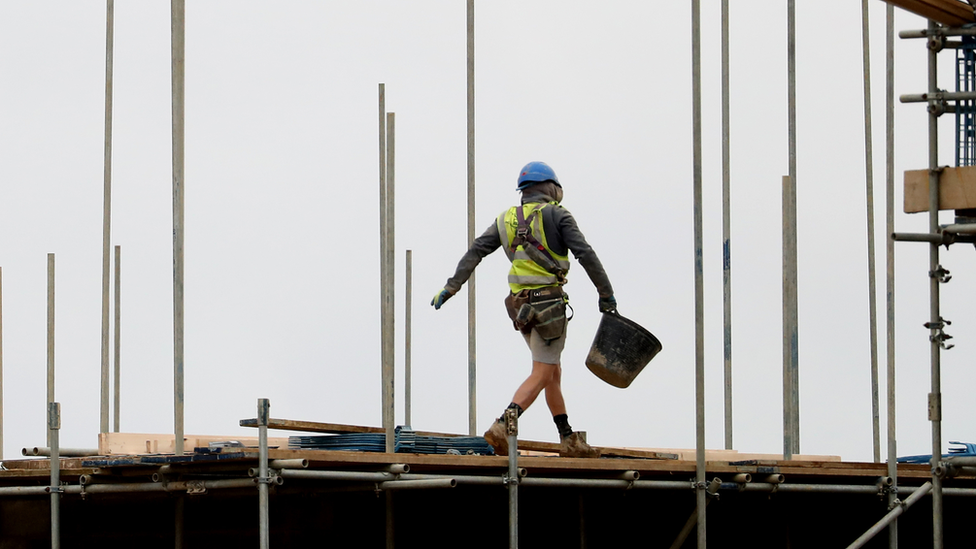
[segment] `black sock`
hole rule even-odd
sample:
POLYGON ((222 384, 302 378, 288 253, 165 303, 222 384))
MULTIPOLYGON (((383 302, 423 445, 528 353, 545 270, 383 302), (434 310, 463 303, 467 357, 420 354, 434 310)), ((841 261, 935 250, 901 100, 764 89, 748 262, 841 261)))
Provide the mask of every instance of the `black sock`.
POLYGON ((556 425, 561 438, 569 437, 573 432, 571 427, 568 422, 568 414, 561 414, 552 417, 556 425))
MULTIPOLYGON (((509 409, 516 409, 517 417, 521 417, 524 412, 521 406, 513 402, 506 408, 506 412, 509 409)), ((504 412, 499 419, 499 421, 502 421, 504 417, 504 412)))

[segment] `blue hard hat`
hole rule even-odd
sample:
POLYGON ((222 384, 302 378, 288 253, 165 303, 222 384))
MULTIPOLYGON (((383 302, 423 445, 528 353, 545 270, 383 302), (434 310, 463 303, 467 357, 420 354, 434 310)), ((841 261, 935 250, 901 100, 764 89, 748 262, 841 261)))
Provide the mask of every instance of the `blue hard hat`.
POLYGON ((520 172, 518 179, 517 190, 522 190, 536 183, 551 181, 561 187, 557 177, 553 169, 545 163, 540 161, 533 161, 525 165, 520 172))

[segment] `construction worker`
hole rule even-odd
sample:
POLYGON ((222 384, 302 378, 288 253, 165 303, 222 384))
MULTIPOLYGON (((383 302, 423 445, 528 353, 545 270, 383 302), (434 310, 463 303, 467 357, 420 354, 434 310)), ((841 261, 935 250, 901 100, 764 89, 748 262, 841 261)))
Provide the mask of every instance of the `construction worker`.
MULTIPOLYGON (((563 190, 553 169, 544 162, 530 162, 521 171, 517 180, 517 190, 521 192, 521 205, 512 207, 501 213, 482 235, 476 239, 461 259, 454 274, 432 300, 431 305, 438 309, 458 291, 484 257, 502 246, 512 264, 508 277, 511 292, 504 301, 515 329, 520 331, 532 354, 532 372, 516 391, 509 408, 514 408, 520 417, 543 391, 561 439, 560 455, 571 457, 599 457, 599 452, 591 447, 570 427, 561 387, 560 357, 566 338, 568 297, 562 290, 569 267, 568 251, 572 251, 598 290, 600 312, 609 312, 616 309, 612 286, 597 255, 586 241, 569 211, 562 207, 563 190)), ((508 448, 503 419, 498 417, 484 435, 498 455, 507 455, 508 448)))

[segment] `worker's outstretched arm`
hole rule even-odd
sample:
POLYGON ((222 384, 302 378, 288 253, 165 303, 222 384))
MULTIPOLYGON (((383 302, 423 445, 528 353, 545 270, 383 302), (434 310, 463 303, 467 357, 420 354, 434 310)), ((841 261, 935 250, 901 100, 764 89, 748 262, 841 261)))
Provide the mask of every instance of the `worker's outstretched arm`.
POLYGON ((466 282, 482 259, 500 247, 501 243, 496 225, 494 222, 484 233, 473 241, 470 247, 460 260, 453 276, 449 278, 444 288, 437 293, 430 304, 438 309, 451 297, 459 291, 462 285, 466 282))

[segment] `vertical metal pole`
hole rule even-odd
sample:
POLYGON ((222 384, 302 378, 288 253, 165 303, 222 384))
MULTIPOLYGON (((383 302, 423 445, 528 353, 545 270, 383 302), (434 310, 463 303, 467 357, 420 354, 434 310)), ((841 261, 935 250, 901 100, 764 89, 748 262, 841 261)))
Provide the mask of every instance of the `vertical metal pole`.
POLYGON ((102 264, 101 368, 100 375, 100 433, 108 433, 109 425, 109 350, 110 250, 111 228, 111 186, 113 67, 114 9, 114 0, 106 0, 106 57, 105 80, 104 161, 103 231, 102 264))
POLYGON ((725 449, 733 449, 732 336, 731 278, 730 181, 730 100, 729 41, 729 0, 722 0, 722 131, 723 189, 723 301, 724 347, 725 417, 725 449))
POLYGON ((873 155, 871 91, 869 13, 868 0, 861 0, 862 8, 862 34, 864 113, 866 190, 868 270, 870 361, 872 400, 872 417, 874 462, 879 463, 881 459, 878 365, 876 274, 875 241, 874 233, 875 227, 873 170, 873 155))
POLYGON ((3 459, 3 432, 4 428, 3 413, 3 332, 2 313, 3 309, 2 304, 2 268, 0 268, 0 459, 3 459))
POLYGON ((411 362, 412 344, 412 250, 406 250, 406 256, 405 309, 405 340, 404 344, 405 350, 404 386, 405 414, 404 424, 408 426, 412 425, 412 395, 411 388, 412 366, 411 362))
POLYGON ((173 230, 174 240, 173 255, 174 277, 174 418, 175 450, 176 455, 182 455, 184 450, 184 271, 184 148, 185 34, 185 0, 171 0, 172 91, 172 109, 173 211, 173 230))
MULTIPOLYGON (((676 538, 671 544, 670 549, 680 549, 696 525, 699 517, 700 516, 697 507, 690 516, 676 538)), ((707 492, 706 506, 712 502, 712 496, 716 495, 718 490, 721 485, 721 479, 715 478, 709 484, 707 492)))
POLYGON ((386 430, 386 452, 391 453, 395 452, 395 395, 394 390, 395 368, 395 303, 394 299, 395 287, 395 234, 394 230, 395 220, 395 113, 387 113, 386 121, 387 127, 386 135, 387 149, 386 172, 386 284, 384 301, 387 309, 386 322, 386 332, 383 344, 385 348, 384 375, 384 426, 386 430))
MULTIPOLYGON (((943 549, 943 521, 942 480, 936 472, 941 460, 941 376, 939 328, 941 324, 939 278, 935 273, 939 267, 939 244, 931 243, 929 261, 930 281, 930 323, 931 391, 929 395, 929 416, 932 432, 932 454, 931 463, 932 473, 933 549, 943 549)), ((929 144, 929 229, 931 234, 938 234, 940 229, 938 221, 939 205, 938 144, 938 116, 935 110, 930 108, 928 126, 929 144)), ((928 92, 933 95, 938 91, 937 78, 937 51, 930 45, 928 56, 928 92)), ((934 33, 937 29, 937 24, 930 20, 927 28, 934 33)))
POLYGON ((268 549, 270 537, 269 532, 269 510, 268 487, 269 481, 268 458, 268 424, 270 403, 268 399, 258 399, 257 412, 258 416, 259 452, 259 477, 258 481, 259 501, 259 548, 268 549))
POLYGON ((796 233, 796 113, 795 0, 788 0, 788 84, 789 170, 788 191, 784 191, 784 195, 788 200, 784 205, 790 225, 784 240, 784 350, 784 383, 788 381, 784 395, 784 428, 789 434, 784 441, 789 447, 784 449, 784 459, 791 459, 793 453, 799 453, 798 321, 797 306, 797 281, 796 264, 797 256, 796 233))
MULTIPOLYGON (((471 243, 475 238, 474 218, 475 214, 475 125, 474 72, 474 0, 467 0, 466 6, 467 44, 467 202, 467 242, 471 243)), ((468 302, 468 359, 469 435, 477 435, 476 368, 476 284, 474 272, 467 282, 468 302)))
POLYGON ((121 254, 120 245, 115 245, 115 277, 114 292, 115 296, 114 305, 114 417, 114 425, 113 432, 120 432, 120 406, 121 390, 120 386, 121 364, 120 360, 121 338, 121 284, 120 280, 121 272, 121 254))
POLYGON ((518 545, 518 486, 519 482, 518 463, 518 415, 514 409, 507 409, 504 416, 506 425, 508 448, 508 475, 506 479, 509 493, 509 549, 517 549, 518 545))
POLYGON ((795 189, 791 184, 790 176, 784 176, 782 182, 783 254, 783 376, 784 452, 784 460, 791 460, 794 452, 794 432, 793 427, 795 412, 793 407, 792 390, 794 382, 792 364, 792 339, 793 333, 791 321, 795 294, 795 278, 791 275, 793 265, 791 251, 793 247, 791 240, 795 239, 796 220, 791 214, 795 212, 789 207, 793 202, 792 193, 795 189))
POLYGON ((60 479, 60 463, 59 440, 60 418, 60 404, 52 401, 48 406, 48 424, 50 448, 51 452, 50 463, 51 525, 52 549, 60 549, 60 498, 61 494, 60 479))
MULTIPOLYGON (((47 286, 48 290, 47 297, 47 407, 50 408, 51 404, 55 402, 55 255, 49 252, 47 256, 48 261, 47 266, 47 286)), ((51 446, 51 431, 49 430, 47 436, 48 446, 51 446)))
POLYGON ((705 507, 706 496, 705 489, 705 423, 704 338, 702 232, 702 195, 701 106, 701 73, 700 0, 692 0, 692 9, 693 135, 693 181, 694 215, 695 279, 695 325, 696 419, 696 491, 699 515, 697 536, 699 549, 706 548, 705 507))
MULTIPOLYGON (((894 6, 886 3, 886 234, 886 316, 887 414, 887 454, 888 474, 893 480, 893 489, 898 487, 896 428, 895 357, 895 256, 894 240, 891 236, 894 232, 895 193, 894 142, 894 6)), ((889 549, 898 549, 898 520, 894 519, 889 526, 889 549)), ((898 498, 897 491, 891 490, 888 494, 889 508, 893 508, 898 498)))
POLYGON ((181 494, 176 496, 176 500, 174 506, 175 523, 174 534, 174 547, 177 549, 183 549, 184 545, 185 529, 185 496, 181 494))
POLYGON ((379 167, 380 187, 379 191, 380 227, 380 275, 381 329, 381 414, 382 424, 386 434, 385 445, 386 452, 391 453, 394 446, 391 433, 393 428, 388 422, 387 408, 389 404, 387 392, 387 377, 388 349, 386 344, 388 332, 388 319, 389 313, 387 299, 387 290, 389 283, 387 276, 387 235, 387 163, 385 92, 385 84, 380 83, 378 88, 379 106, 379 167))

